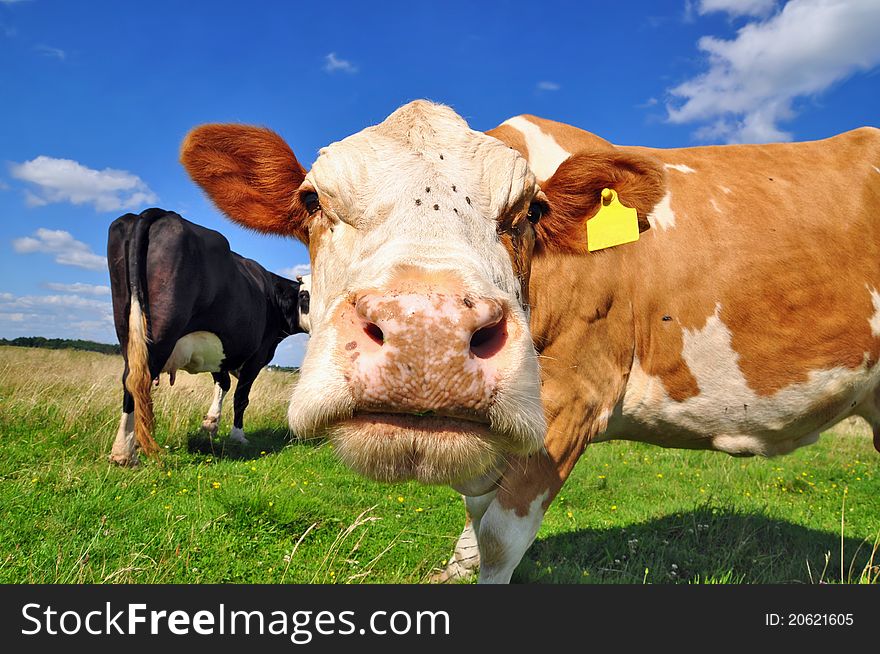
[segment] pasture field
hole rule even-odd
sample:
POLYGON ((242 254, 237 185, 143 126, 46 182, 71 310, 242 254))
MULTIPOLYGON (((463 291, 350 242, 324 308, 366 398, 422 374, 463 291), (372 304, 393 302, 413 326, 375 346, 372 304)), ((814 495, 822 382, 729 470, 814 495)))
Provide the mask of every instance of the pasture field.
MULTIPOLYGON (((120 469, 106 462, 121 412, 121 357, 82 352, 0 347, 0 583, 413 583, 426 581, 450 554, 465 517, 461 498, 449 488, 410 484, 384 485, 362 479, 338 463, 328 442, 288 440, 285 413, 293 373, 264 371, 256 382, 244 425, 252 444, 242 449, 221 439, 212 445, 199 427, 211 397, 211 376, 180 374, 171 389, 165 375, 155 391, 158 441, 167 448, 160 464, 149 462, 134 470, 120 469)), ((587 451, 548 513, 537 540, 514 575, 514 582, 621 583, 761 583, 877 582, 880 575, 880 459, 863 424, 840 424, 814 445, 777 459, 736 459, 720 453, 678 451, 625 442, 598 444, 587 451)), ((224 409, 221 433, 227 434, 231 423, 231 394, 224 409)))

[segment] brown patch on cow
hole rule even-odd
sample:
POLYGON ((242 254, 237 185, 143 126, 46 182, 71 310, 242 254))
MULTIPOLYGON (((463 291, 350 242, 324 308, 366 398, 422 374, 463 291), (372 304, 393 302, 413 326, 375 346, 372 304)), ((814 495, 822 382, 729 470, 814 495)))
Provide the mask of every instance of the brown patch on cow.
POLYGON ((528 159, 529 154, 525 138, 520 131, 508 125, 502 124, 486 132, 486 134, 500 140, 513 149, 519 152, 524 158, 528 159))
POLYGON ((548 199, 549 211, 536 225, 538 240, 547 248, 582 253, 588 253, 585 222, 597 213, 601 205, 601 191, 607 187, 616 190, 622 204, 637 209, 640 233, 650 228, 647 217, 665 193, 665 172, 661 162, 651 157, 619 150, 580 150, 561 164, 554 175, 542 185, 542 189, 548 199))
POLYGON ((210 124, 197 127, 187 134, 181 147, 180 160, 194 181, 199 184, 216 206, 233 221, 259 232, 294 236, 303 242, 307 241, 306 223, 309 216, 296 191, 301 185, 306 173, 285 141, 276 133, 268 129, 250 126, 229 124, 210 124))
POLYGON ((357 348, 357 342, 355 341, 349 341, 345 346, 346 351, 350 351, 357 348))

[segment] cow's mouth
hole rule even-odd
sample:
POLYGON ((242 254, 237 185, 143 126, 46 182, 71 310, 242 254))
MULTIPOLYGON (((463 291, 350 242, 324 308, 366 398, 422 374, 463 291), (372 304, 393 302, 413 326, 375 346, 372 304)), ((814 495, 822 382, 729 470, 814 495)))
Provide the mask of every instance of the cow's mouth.
POLYGON ((353 416, 337 423, 329 432, 339 457, 348 465, 359 473, 381 481, 400 481, 413 479, 430 484, 455 484, 479 477, 499 467, 503 459, 501 451, 496 444, 497 437, 493 433, 487 421, 429 413, 356 412, 353 416))

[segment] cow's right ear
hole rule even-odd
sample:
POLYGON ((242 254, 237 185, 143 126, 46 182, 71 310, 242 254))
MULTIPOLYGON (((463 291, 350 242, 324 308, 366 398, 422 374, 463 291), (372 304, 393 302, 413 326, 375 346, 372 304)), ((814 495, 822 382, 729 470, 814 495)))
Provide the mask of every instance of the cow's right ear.
POLYGON ((265 128, 233 124, 207 124, 192 129, 183 141, 180 157, 182 163, 194 181, 201 187, 220 210, 234 221, 248 228, 265 233, 295 236, 306 243, 308 239, 306 226, 307 212, 299 200, 297 190, 302 183, 306 173, 285 141, 277 133, 265 128))
POLYGON ((566 252, 583 253, 588 252, 586 222, 597 213, 601 205, 602 190, 606 188, 616 190, 623 205, 637 209, 639 233, 650 228, 647 217, 665 194, 665 171, 662 162, 647 155, 612 148, 608 149, 579 151, 563 162, 552 176, 541 185, 549 205, 549 211, 536 225, 537 242, 547 249, 566 252))

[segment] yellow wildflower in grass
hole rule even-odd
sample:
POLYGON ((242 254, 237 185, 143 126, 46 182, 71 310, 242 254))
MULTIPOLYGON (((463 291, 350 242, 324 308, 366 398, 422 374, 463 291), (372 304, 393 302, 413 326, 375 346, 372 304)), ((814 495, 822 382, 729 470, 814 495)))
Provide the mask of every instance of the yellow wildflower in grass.
POLYGON ((400 496, 398 496, 397 499, 397 501, 401 503, 404 502, 404 497, 400 496))
POLYGON ((611 508, 612 511, 616 511, 618 507, 616 506, 618 505, 612 505, 611 508))
POLYGON ((415 512, 423 512, 423 508, 420 507, 415 509, 415 512))
POLYGON ((657 473, 657 478, 663 478, 663 474, 661 473, 657 473))
POLYGON ((221 486, 220 482, 215 481, 210 485, 215 489, 219 489, 221 486))

